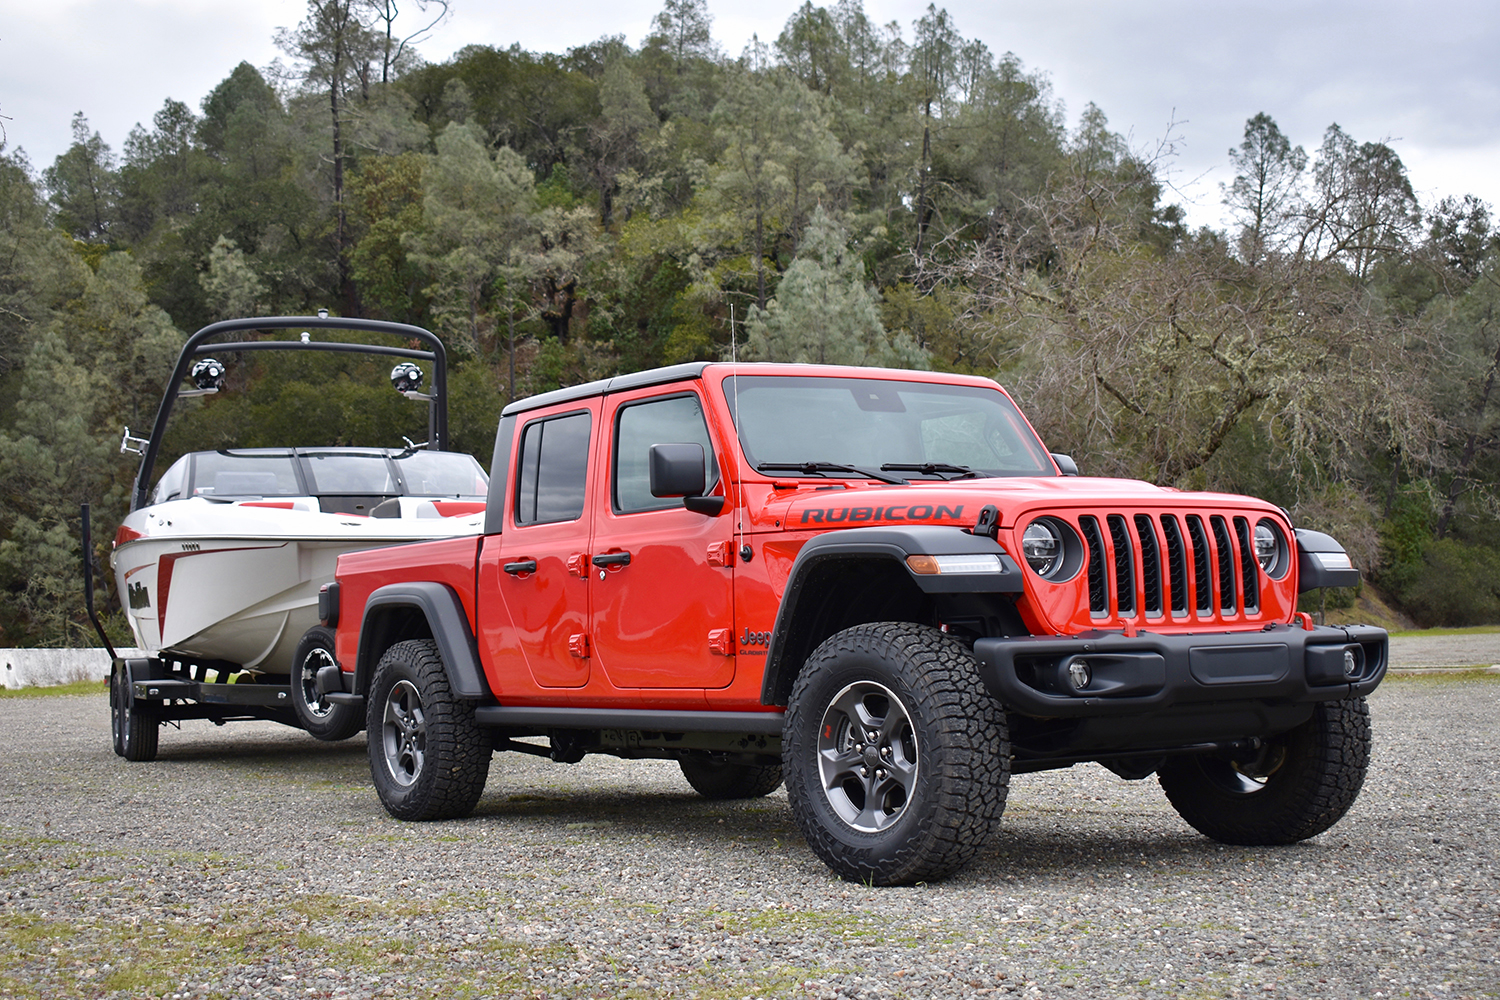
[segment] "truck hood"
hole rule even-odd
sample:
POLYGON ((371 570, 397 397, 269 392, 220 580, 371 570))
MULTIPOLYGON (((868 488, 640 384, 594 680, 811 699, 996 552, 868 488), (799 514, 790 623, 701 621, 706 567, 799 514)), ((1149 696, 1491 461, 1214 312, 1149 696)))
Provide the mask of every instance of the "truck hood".
POLYGON ((1210 492, 1185 492, 1136 480, 1078 477, 996 478, 944 482, 916 481, 908 486, 857 482, 843 487, 802 485, 795 494, 772 494, 766 508, 788 529, 826 530, 839 527, 913 523, 973 524, 982 508, 992 504, 999 512, 999 527, 1013 527, 1022 516, 1037 510, 1155 508, 1182 507, 1277 511, 1275 506, 1250 497, 1210 492))

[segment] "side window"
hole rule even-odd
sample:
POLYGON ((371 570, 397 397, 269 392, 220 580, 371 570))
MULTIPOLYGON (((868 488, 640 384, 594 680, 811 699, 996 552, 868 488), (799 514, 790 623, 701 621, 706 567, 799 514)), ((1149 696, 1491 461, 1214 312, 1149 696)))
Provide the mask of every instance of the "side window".
POLYGON ((591 414, 584 412, 535 421, 524 428, 519 465, 516 520, 519 525, 576 520, 583 514, 591 422, 591 414))
POLYGON ((649 451, 652 445, 670 443, 697 443, 702 445, 708 465, 706 479, 708 491, 712 490, 719 477, 716 459, 699 398, 694 393, 651 400, 621 407, 616 418, 613 495, 615 510, 620 514, 682 507, 681 498, 659 498, 651 495, 649 476, 649 451))

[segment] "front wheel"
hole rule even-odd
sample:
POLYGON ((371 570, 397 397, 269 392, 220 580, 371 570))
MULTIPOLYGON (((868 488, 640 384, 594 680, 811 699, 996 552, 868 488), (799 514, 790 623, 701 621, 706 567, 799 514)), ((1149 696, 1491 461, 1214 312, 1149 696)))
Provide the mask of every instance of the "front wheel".
POLYGON ((292 661, 289 684, 293 706, 299 723, 309 734, 322 741, 339 741, 351 737, 364 726, 358 707, 331 703, 316 691, 317 672, 324 667, 337 664, 334 655, 334 631, 319 624, 308 629, 299 642, 292 661))
POLYGON ((419 821, 457 818, 468 815, 477 803, 486 783, 491 755, 491 745, 476 723, 474 702, 454 696, 435 643, 431 640, 408 640, 388 648, 376 668, 367 700, 366 730, 373 782, 383 806, 394 818, 419 821))
POLYGON ((113 747, 116 755, 133 762, 153 761, 157 757, 160 729, 159 720, 154 712, 135 702, 129 687, 129 677, 123 664, 116 662, 111 671, 109 693, 113 747))
POLYGON ((1245 846, 1288 845, 1322 833, 1340 820, 1358 797, 1370 758, 1371 736, 1368 709, 1363 696, 1342 700, 1317 703, 1309 721, 1262 744, 1253 756, 1232 757, 1208 755, 1170 759, 1159 768, 1158 781, 1178 814, 1199 832, 1222 843, 1245 846))
POLYGON ((930 627, 901 623, 881 623, 853 627, 828 638, 806 661, 794 687, 783 726, 783 763, 792 811, 811 848, 837 875, 849 880, 889 885, 941 879, 963 867, 993 837, 1003 811, 1009 782, 1009 746, 1003 713, 981 682, 972 653, 958 641, 930 627))

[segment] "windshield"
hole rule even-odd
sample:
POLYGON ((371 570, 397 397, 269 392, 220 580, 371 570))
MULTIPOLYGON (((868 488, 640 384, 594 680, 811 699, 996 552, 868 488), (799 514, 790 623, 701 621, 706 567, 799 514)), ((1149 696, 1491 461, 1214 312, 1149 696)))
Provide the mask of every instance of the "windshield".
POLYGON ((412 496, 444 497, 485 499, 488 489, 488 479, 479 463, 470 455, 456 452, 435 452, 417 451, 394 459, 404 482, 406 494, 412 496))
POLYGON ((220 451, 196 453, 192 479, 192 494, 197 496, 232 497, 299 496, 302 491, 291 455, 249 455, 220 451))
POLYGON ((1044 448, 1005 394, 985 387, 822 376, 733 376, 722 383, 746 457, 753 467, 817 464, 850 468, 817 468, 815 475, 865 478, 861 470, 886 470, 907 478, 926 475, 944 479, 965 471, 988 476, 1053 476, 1057 474, 1044 448))
POLYGON ((320 495, 397 495, 401 492, 397 487, 384 455, 379 453, 361 454, 340 453, 332 454, 302 453, 307 467, 312 477, 314 493, 320 495))

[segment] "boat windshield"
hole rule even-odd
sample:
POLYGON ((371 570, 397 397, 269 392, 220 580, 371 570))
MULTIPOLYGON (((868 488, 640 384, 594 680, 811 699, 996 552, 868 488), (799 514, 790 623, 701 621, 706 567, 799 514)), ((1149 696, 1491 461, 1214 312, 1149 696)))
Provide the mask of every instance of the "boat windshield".
POLYGON ((406 495, 415 496, 485 499, 488 489, 488 479, 479 463, 470 455, 464 453, 416 451, 394 458, 405 487, 406 495))
POLYGON ((1046 450, 1007 396, 992 388, 864 378, 741 375, 725 379, 723 386, 747 460, 760 471, 848 478, 871 478, 869 470, 905 479, 925 477, 944 479, 984 476, 1057 476, 1046 450))
POLYGON ((314 495, 399 495, 400 491, 388 464, 381 453, 355 454, 303 454, 306 466, 311 475, 314 495))
POLYGON ((290 455, 255 455, 233 454, 221 451, 196 453, 192 477, 192 494, 199 496, 225 497, 264 496, 297 496, 302 494, 293 459, 290 455))

